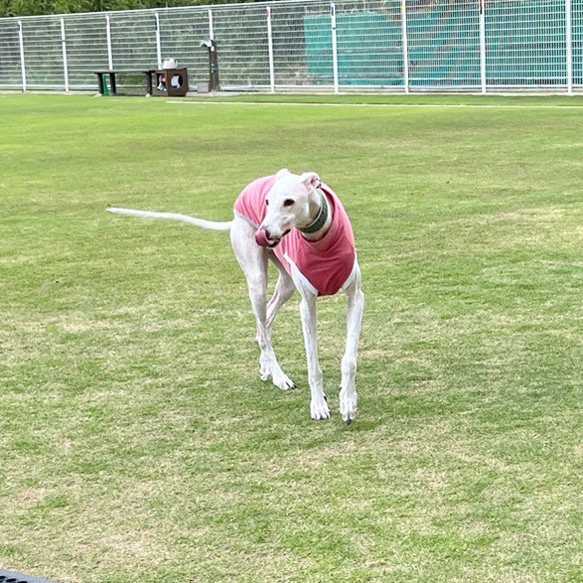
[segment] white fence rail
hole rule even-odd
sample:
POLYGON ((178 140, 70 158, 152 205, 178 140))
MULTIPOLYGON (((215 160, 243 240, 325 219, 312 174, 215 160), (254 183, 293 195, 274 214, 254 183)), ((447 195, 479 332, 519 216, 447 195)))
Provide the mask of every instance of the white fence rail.
POLYGON ((441 90, 552 89, 570 92, 583 86, 583 0, 333 0, 286 0, 278 2, 0 19, 0 89, 96 90, 95 70, 109 68, 131 70, 154 68, 165 58, 173 57, 189 69, 191 84, 208 80, 208 54, 199 41, 214 37, 218 46, 220 82, 223 89, 278 91, 294 89, 343 91, 368 89, 402 91, 441 90))

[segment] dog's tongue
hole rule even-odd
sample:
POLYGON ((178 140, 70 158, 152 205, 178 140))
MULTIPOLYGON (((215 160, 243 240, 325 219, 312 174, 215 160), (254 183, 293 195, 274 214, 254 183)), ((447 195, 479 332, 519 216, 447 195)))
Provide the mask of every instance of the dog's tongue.
POLYGON ((266 247, 270 245, 270 241, 267 237, 264 229, 260 229, 256 231, 255 238, 256 242, 259 246, 263 246, 266 247))

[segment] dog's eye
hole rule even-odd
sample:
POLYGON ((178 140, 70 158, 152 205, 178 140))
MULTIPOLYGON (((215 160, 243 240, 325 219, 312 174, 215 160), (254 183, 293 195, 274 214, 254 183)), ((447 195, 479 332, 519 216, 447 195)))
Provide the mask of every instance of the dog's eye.
POLYGON ((286 199, 283 204, 284 207, 289 207, 293 205, 294 204, 294 200, 290 199, 286 199))
POLYGON ((266 198, 265 203, 265 205, 268 206, 269 204, 269 202, 266 198))

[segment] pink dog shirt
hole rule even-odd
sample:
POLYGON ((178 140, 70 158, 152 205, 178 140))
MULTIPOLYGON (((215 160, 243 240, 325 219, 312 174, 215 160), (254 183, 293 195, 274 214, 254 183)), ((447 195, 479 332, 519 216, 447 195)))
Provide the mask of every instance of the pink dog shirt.
MULTIPOLYGON (((300 231, 294 228, 272 250, 286 270, 291 275, 292 265, 295 265, 311 290, 319 295, 333 295, 350 283, 354 271, 356 256, 353 232, 347 213, 336 194, 326 185, 322 184, 319 189, 325 194, 332 217, 331 226, 322 239, 315 241, 307 241, 300 231)), ((245 219, 258 229, 266 214, 265 200, 276 180, 275 175, 256 179, 244 189, 235 202, 234 207, 235 214, 245 219)))

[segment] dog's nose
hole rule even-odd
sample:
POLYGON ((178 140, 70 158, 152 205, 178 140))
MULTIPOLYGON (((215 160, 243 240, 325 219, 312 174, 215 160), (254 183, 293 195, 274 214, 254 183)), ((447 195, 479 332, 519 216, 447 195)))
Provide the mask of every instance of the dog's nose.
POLYGON ((268 229, 263 229, 265 234, 266 238, 271 240, 272 238, 270 233, 268 229))

